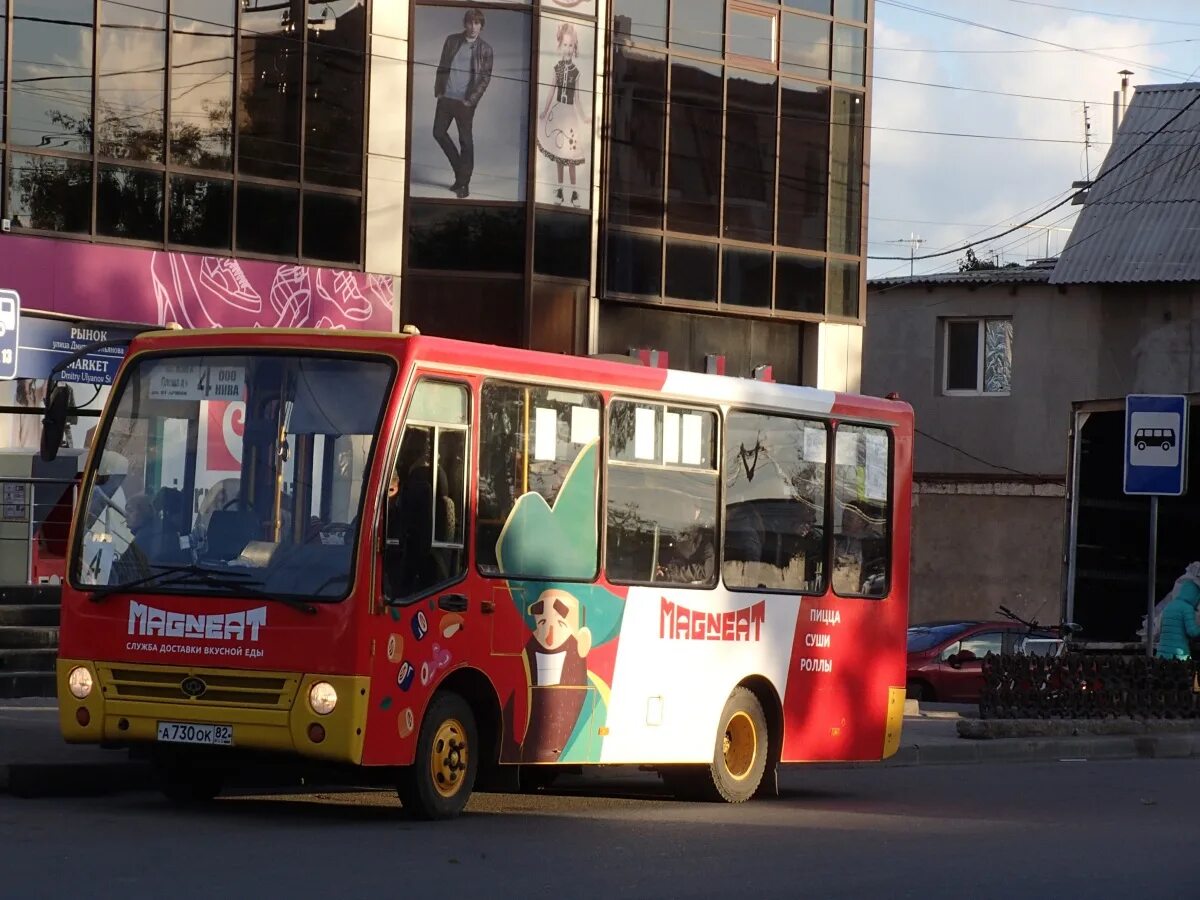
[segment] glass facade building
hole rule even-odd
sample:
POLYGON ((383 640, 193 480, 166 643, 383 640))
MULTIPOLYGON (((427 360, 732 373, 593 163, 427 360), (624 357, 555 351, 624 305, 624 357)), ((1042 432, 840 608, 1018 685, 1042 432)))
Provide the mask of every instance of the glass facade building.
MULTIPOLYGON (((862 0, 0 0, 0 289, 19 293, 24 316, 92 323, 395 328, 411 322, 424 332, 565 353, 620 354, 654 350, 670 367, 746 376, 769 365, 776 379, 855 390, 861 344, 873 1, 862 0)), ((0 383, 0 414, 37 393, 0 383)))

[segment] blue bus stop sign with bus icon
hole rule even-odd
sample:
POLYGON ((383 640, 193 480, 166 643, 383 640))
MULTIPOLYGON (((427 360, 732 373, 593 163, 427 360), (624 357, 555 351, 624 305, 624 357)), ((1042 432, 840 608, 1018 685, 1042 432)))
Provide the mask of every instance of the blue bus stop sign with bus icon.
POLYGON ((1124 494, 1132 495, 1181 496, 1186 490, 1187 460, 1188 402, 1186 397, 1177 395, 1128 395, 1126 401, 1124 467, 1124 494))
POLYGON ((17 377, 17 362, 19 343, 20 299, 16 291, 0 290, 0 380, 11 380, 17 377))

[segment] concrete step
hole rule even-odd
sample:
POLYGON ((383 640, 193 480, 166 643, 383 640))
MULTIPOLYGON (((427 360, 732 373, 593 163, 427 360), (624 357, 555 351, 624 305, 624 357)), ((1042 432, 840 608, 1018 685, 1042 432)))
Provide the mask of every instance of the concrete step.
POLYGON ((56 697, 55 675, 51 672, 31 672, 5 671, 0 668, 0 699, 31 697, 56 697))
POLYGON ((0 650, 13 649, 58 648, 59 630, 57 626, 10 626, 0 628, 0 650))
POLYGON ((54 672, 57 655, 57 648, 24 648, 22 649, 0 649, 0 673, 9 672, 54 672))
POLYGON ((60 621, 60 609, 59 605, 39 604, 37 605, 10 605, 0 606, 0 628, 12 626, 57 626, 60 621))
POLYGON ((28 605, 59 604, 61 600, 61 586, 51 585, 1 585, 0 590, 0 607, 16 605, 28 605))

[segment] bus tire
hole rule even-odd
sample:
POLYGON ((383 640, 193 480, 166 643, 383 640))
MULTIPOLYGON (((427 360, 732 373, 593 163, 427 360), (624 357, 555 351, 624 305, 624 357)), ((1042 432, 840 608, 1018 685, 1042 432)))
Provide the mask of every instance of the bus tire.
POLYGON ((739 686, 732 691, 721 714, 715 745, 713 762, 706 770, 702 785, 703 792, 713 800, 723 800, 730 803, 742 803, 753 797, 760 785, 769 760, 769 728, 764 711, 756 695, 747 688, 739 686))
POLYGON ((451 691, 442 691, 435 695, 424 715, 417 745, 414 763, 402 770, 397 786, 397 792, 407 815, 414 818, 430 820, 449 819, 459 816, 471 796, 478 768, 480 748, 475 717, 470 706, 462 696, 451 691))

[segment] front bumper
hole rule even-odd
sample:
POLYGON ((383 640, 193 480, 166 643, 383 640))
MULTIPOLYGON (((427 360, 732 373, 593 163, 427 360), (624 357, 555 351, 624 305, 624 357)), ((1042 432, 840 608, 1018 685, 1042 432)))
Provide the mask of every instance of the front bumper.
MULTIPOLYGON (((143 745, 156 744, 158 721, 229 725, 233 731, 233 749, 289 753, 308 758, 360 765, 369 699, 369 677, 341 676, 127 664, 61 659, 57 660, 57 687, 60 728, 67 743, 143 745), (312 683, 324 681, 334 685, 339 701, 331 714, 320 716, 312 711, 307 700, 312 683), (77 666, 87 666, 93 675, 93 690, 84 701, 73 696, 67 686, 68 673, 77 666), (182 690, 183 681, 194 678, 202 679, 207 687, 199 697, 190 697, 182 690), (321 725, 324 737, 317 742, 309 732, 311 724, 321 725)), ((188 750, 189 744, 168 744, 174 750, 188 750)))

